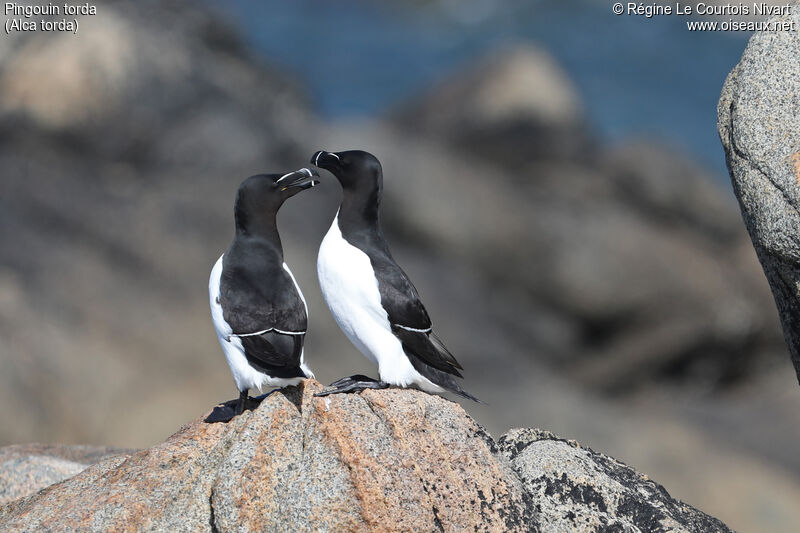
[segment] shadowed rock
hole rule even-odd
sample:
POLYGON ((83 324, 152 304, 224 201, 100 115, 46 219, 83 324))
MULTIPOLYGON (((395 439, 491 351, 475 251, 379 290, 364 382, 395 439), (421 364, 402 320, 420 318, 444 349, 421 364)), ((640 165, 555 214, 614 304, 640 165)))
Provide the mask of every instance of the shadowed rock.
POLYGON ((651 531, 660 527, 676 531, 728 531, 720 522, 671 498, 663 488, 612 459, 539 430, 511 430, 498 444, 455 403, 417 391, 392 389, 320 398, 312 396, 323 387, 313 380, 271 395, 254 411, 248 411, 227 424, 208 424, 199 419, 185 426, 164 443, 136 453, 107 458, 73 477, 0 508, 1 527, 17 531, 67 530, 206 531, 558 531, 595 531, 600 525, 621 531, 651 531))
MULTIPOLYGON (((735 192, 740 204, 742 215, 774 296, 793 363, 800 379, 800 64, 797 60, 800 38, 796 31, 759 32, 753 36, 739 63, 727 77, 718 106, 718 126, 735 192)), ((775 20, 786 19, 800 25, 800 13, 794 13, 775 20)))

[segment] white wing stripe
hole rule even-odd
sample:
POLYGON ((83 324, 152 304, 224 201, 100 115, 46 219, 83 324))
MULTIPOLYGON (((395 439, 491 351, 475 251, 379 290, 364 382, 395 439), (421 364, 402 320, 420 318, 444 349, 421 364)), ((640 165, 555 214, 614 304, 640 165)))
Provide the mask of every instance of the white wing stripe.
POLYGON ((253 333, 235 334, 230 334, 230 336, 235 337, 244 337, 261 335, 273 331, 281 334, 290 335, 302 335, 306 333, 306 331, 301 331, 295 332, 282 330, 275 328, 271 328, 253 333))
POLYGON ((422 329, 413 328, 397 324, 392 324, 395 325, 395 326, 408 331, 422 333, 430 333, 432 330, 432 328, 422 329))
POLYGON ((306 314, 308 320, 308 309, 306 301, 302 292, 293 274, 286 263, 284 261, 283 266, 284 270, 287 272, 291 279, 299 296, 303 303, 306 314))

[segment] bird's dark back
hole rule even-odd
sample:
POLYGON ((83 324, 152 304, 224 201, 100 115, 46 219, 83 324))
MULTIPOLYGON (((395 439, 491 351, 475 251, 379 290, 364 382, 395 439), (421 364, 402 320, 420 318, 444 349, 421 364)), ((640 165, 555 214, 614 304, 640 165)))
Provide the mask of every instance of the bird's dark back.
POLYGON ((282 254, 267 243, 260 243, 253 239, 244 240, 236 238, 223 257, 223 267, 220 285, 220 301, 223 311, 223 316, 235 333, 250 333, 271 328, 275 328, 287 331, 305 331, 307 326, 305 307, 288 272, 283 267, 282 254))

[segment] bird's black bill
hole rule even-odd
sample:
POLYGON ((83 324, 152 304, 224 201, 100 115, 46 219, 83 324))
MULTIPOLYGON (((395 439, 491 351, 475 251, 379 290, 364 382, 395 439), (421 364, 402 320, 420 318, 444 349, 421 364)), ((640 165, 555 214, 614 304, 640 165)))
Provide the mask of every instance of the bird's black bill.
POLYGON ((336 153, 320 150, 313 154, 310 161, 313 165, 330 171, 338 165, 340 161, 340 157, 336 153))
POLYGON ((277 184, 280 186, 282 191, 293 189, 298 191, 310 188, 320 183, 318 179, 319 175, 317 171, 309 168, 302 168, 285 175, 278 179, 277 184))

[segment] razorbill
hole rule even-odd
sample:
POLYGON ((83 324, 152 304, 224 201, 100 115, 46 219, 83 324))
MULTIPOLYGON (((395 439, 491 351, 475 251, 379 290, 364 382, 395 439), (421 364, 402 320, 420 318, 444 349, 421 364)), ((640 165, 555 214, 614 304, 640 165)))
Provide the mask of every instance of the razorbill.
POLYGON ((364 151, 327 152, 318 150, 312 157, 312 164, 329 171, 337 178, 343 189, 342 202, 335 218, 320 247, 317 266, 320 285, 324 298, 338 324, 350 341, 369 359, 378 365, 380 381, 360 375, 340 379, 319 395, 362 390, 366 388, 405 387, 413 386, 432 393, 448 391, 476 401, 480 401, 462 389, 456 380, 463 368, 434 333, 429 316, 409 278, 393 259, 380 227, 379 216, 382 188, 382 168, 377 158, 364 151))
POLYGON ((253 388, 290 386, 314 375, 304 364, 303 344, 307 326, 307 309, 304 297, 292 273, 284 260, 281 242, 276 223, 277 212, 286 199, 319 183, 316 171, 304 168, 285 174, 260 174, 246 179, 239 187, 234 206, 235 236, 230 246, 217 261, 211 272, 209 283, 209 296, 213 324, 240 395, 234 409, 214 414, 211 421, 226 421, 242 412, 248 402, 248 391, 253 388))

